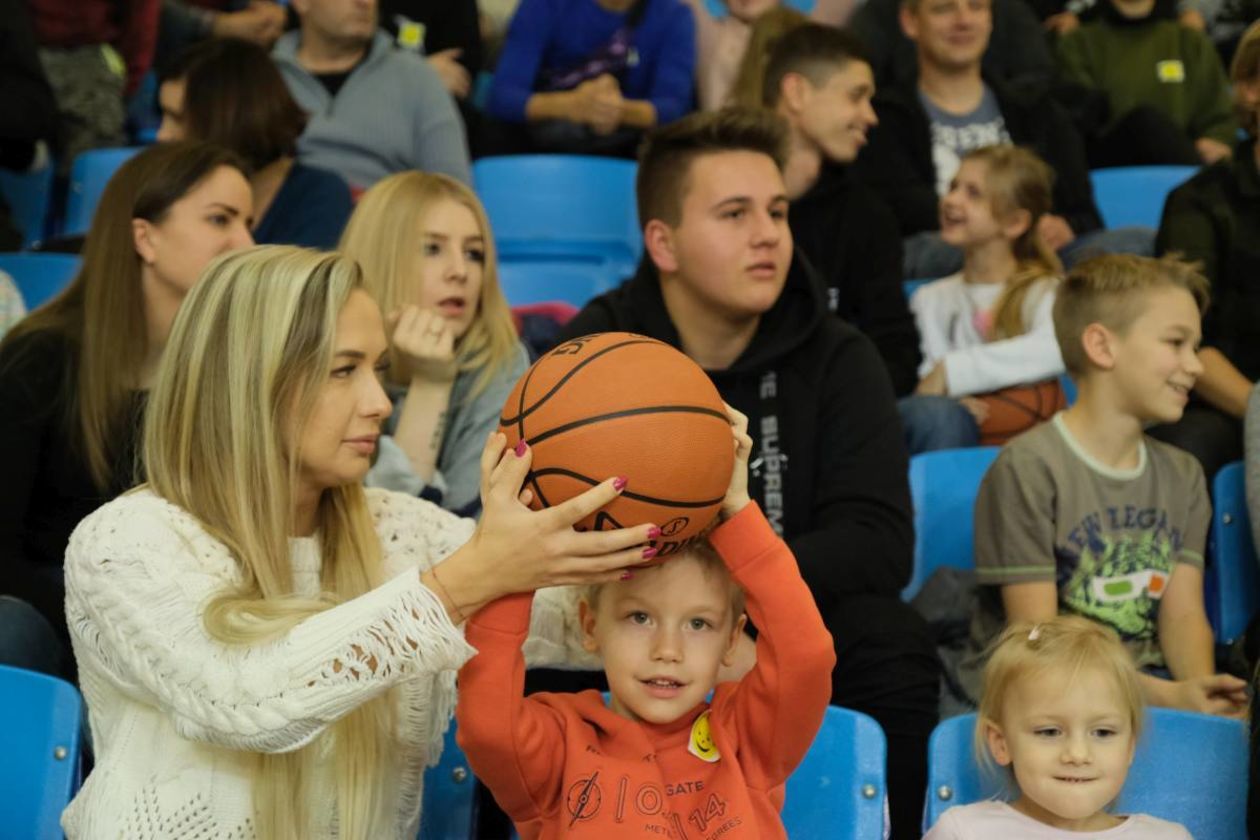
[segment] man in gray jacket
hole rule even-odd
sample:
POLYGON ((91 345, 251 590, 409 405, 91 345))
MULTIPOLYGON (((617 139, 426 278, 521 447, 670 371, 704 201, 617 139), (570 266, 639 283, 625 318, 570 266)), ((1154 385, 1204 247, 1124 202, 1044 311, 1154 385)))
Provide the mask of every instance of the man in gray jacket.
POLYGON ((339 173, 357 194, 391 173, 413 169, 444 173, 470 184, 468 149, 458 112, 440 77, 420 55, 395 49, 389 36, 378 28, 377 0, 292 0, 301 21, 300 29, 286 34, 277 43, 272 54, 297 103, 311 115, 298 145, 299 157, 309 165, 339 173))

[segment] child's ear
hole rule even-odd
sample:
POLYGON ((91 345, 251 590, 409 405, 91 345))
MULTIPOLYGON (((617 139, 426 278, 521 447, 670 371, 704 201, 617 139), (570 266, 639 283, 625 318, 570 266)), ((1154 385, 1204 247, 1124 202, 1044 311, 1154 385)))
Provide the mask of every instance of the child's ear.
POLYGON ((991 754, 997 764, 1004 767, 1011 764, 1012 760, 1005 737, 1000 727, 992 720, 984 719, 983 723, 985 739, 991 754))
POLYGON ((730 637, 728 647, 723 656, 721 661, 723 666, 730 667, 734 664, 737 647, 745 628, 747 621, 747 615, 742 612, 736 621, 730 637))
POLYGON ((1028 210, 1021 208, 1008 213, 1003 223, 1004 234, 1007 239, 1013 241, 1026 233, 1032 225, 1032 216, 1028 210))
POLYGON ((1092 364, 1104 370, 1111 370, 1115 364, 1115 335, 1106 327, 1100 323, 1094 322, 1086 326, 1081 336, 1082 347, 1092 364))
POLYGON ((583 649, 591 653, 598 653, 598 643, 594 636, 596 620, 596 611, 591 606, 585 597, 579 601, 578 609, 579 613, 579 621, 582 633, 582 643, 583 649))

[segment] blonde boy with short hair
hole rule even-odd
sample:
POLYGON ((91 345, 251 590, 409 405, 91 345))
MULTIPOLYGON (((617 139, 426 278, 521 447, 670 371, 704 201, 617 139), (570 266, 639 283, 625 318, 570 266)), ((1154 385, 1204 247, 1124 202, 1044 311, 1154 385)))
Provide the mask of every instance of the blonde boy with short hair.
POLYGON ((975 549, 981 602, 972 622, 970 651, 961 668, 962 686, 975 702, 983 649, 1009 621, 1044 621, 1058 614, 1080 614, 1114 628, 1135 658, 1149 704, 1238 717, 1245 711, 1245 682, 1214 671, 1214 640, 1204 612, 1203 567, 1210 508, 1203 472, 1192 455, 1144 435, 1145 426, 1179 419, 1202 367, 1198 357, 1202 315, 1207 305, 1207 283, 1195 267, 1175 259, 1112 255, 1081 262, 1060 287, 1054 310, 1055 329, 1065 364, 1078 387, 1078 399, 1070 408, 1008 444, 984 478, 975 507, 975 549))

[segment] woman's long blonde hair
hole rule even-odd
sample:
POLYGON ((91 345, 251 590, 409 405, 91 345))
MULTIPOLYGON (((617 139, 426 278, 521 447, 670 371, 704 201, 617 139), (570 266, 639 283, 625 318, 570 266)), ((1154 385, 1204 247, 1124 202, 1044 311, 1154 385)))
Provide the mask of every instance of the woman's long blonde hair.
POLYGON ((411 268, 418 246, 420 224, 426 214, 441 200, 451 200, 471 210, 484 239, 485 255, 477 313, 458 346, 460 371, 479 371, 471 393, 477 395, 515 360, 519 344, 509 308, 498 281, 496 252, 488 219, 474 192, 458 181, 443 174, 407 171, 382 179, 362 196, 346 227, 339 246, 342 252, 362 266, 366 287, 386 314, 415 301, 417 294, 410 281, 411 268))
MULTIPOLYGON (((148 406, 143 443, 149 486, 160 496, 190 513, 231 552, 239 565, 241 583, 208 602, 203 619, 209 635, 228 644, 260 644, 281 635, 306 618, 371 590, 383 580, 382 553, 360 484, 325 489, 318 506, 323 592, 315 599, 294 595, 289 540, 294 528, 294 497, 301 454, 295 447, 332 363, 337 317, 352 291, 363 286, 358 266, 341 256, 284 246, 262 246, 216 258, 184 302, 174 322, 148 406)), ((390 797, 383 791, 391 782, 387 736, 392 723, 389 694, 361 706, 331 727, 335 746, 339 837, 359 839, 377 836, 390 797)), ((317 759, 317 744, 288 754, 258 754, 255 788, 258 836, 291 840, 308 837, 305 788, 317 759)))
POLYGON ((150 348, 141 278, 141 261, 134 246, 133 219, 143 219, 160 226, 172 206, 223 166, 245 173, 245 164, 231 151, 203 142, 183 141, 150 146, 123 164, 106 185, 84 244, 82 267, 64 291, 31 313, 8 332, 0 346, 0 356, 10 357, 36 333, 49 333, 65 338, 71 349, 63 381, 64 424, 70 440, 75 441, 95 486, 101 491, 132 486, 132 464, 117 464, 117 441, 129 435, 131 395, 140 385, 139 374, 150 348))
POLYGON ((1017 264, 1015 273, 1007 283, 995 306, 993 339, 1011 338, 1025 333, 1030 325, 1024 324, 1023 307, 1032 288, 1044 278, 1061 276, 1063 269, 1062 263, 1052 249, 1047 246, 1037 231, 1038 221, 1052 210, 1054 172, 1034 151, 1013 145, 994 145, 970 151, 961 159, 979 161, 986 166, 985 182, 995 218, 1002 219, 1019 210, 1027 211, 1029 218, 1028 227, 1011 245, 1017 264))

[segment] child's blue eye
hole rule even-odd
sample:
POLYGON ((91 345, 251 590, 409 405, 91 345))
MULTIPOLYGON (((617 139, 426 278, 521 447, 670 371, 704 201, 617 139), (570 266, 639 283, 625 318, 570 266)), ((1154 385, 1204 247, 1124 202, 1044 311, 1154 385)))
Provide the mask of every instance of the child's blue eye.
POLYGON ((1056 737, 1060 734, 1060 730, 1055 727, 1045 727, 1034 730, 1034 734, 1038 736, 1047 738, 1056 737))
POLYGON ((698 630, 696 631, 707 629, 710 625, 707 620, 700 618, 692 618, 689 623, 692 630, 698 630))
POLYGON ((1103 739, 1110 738, 1116 736, 1118 733, 1114 728, 1102 727, 1094 730, 1094 736, 1103 739))
POLYGON ((636 624, 645 624, 649 620, 649 616, 645 612, 637 611, 629 614, 627 619, 636 624))

